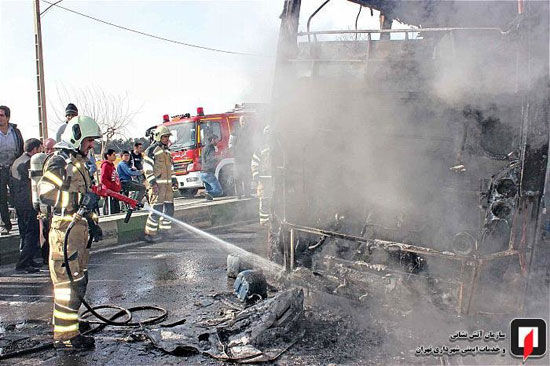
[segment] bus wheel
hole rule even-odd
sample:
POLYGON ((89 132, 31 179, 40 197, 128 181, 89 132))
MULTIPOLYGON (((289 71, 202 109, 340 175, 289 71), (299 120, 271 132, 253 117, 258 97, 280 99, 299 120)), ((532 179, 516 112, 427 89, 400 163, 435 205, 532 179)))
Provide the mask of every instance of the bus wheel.
POLYGON ((233 170, 232 166, 231 166, 223 168, 220 172, 218 179, 222 188, 224 196, 228 196, 235 195, 235 184, 233 174, 233 170))
POLYGON ((190 188, 188 189, 179 189, 180 195, 184 197, 185 198, 192 198, 197 194, 198 190, 198 188, 190 188))

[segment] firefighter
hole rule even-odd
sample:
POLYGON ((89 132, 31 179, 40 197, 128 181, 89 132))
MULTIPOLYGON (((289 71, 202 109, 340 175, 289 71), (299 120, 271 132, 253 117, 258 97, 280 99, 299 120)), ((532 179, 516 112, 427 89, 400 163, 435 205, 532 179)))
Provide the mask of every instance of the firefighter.
MULTIPOLYGON (((143 165, 144 173, 148 189, 148 196, 150 204, 156 210, 173 217, 174 211, 173 192, 172 188, 173 182, 173 174, 171 154, 168 148, 169 140, 171 133, 167 127, 163 125, 156 128, 153 133, 153 137, 154 143, 145 150, 143 165)), ((153 242, 155 237, 159 231, 167 231, 171 229, 171 221, 151 212, 146 222, 144 240, 148 242, 153 242)))
POLYGON ((42 176, 37 185, 38 195, 42 204, 51 206, 53 215, 49 235, 50 252, 49 261, 50 274, 54 289, 54 307, 53 314, 54 336, 54 345, 56 349, 64 350, 81 349, 90 349, 94 347, 94 338, 80 334, 78 314, 81 303, 78 294, 83 297, 86 291, 88 276, 87 268, 89 256, 89 237, 96 239, 100 236, 100 230, 97 224, 97 216, 93 217, 91 211, 99 198, 90 189, 92 183, 86 163, 86 156, 94 146, 94 140, 101 137, 100 127, 92 118, 84 116, 75 116, 68 124, 61 137, 61 141, 55 145, 55 152, 45 163, 42 176), (63 246, 68 226, 74 219, 75 224, 69 236, 67 246, 68 258, 74 282, 69 281, 64 264, 63 246), (84 205, 87 213, 83 217, 74 214, 84 205))
POLYGON ((257 195, 259 199, 259 221, 262 226, 268 226, 271 216, 272 183, 271 168, 271 162, 269 142, 270 129, 267 125, 263 131, 264 142, 260 146, 253 154, 251 164, 252 178, 257 184, 257 195))
POLYGON ((234 171, 235 188, 238 199, 242 197, 250 197, 250 189, 251 181, 250 177, 251 173, 250 169, 251 165, 251 158, 253 151, 252 138, 250 128, 244 115, 240 117, 238 127, 234 128, 229 139, 229 147, 232 151, 235 160, 234 171))
POLYGON ((257 195, 259 199, 259 223, 266 233, 267 250, 268 258, 278 263, 283 263, 283 250, 281 238, 281 227, 272 212, 273 187, 272 166, 271 168, 272 154, 270 147, 270 140, 271 136, 269 124, 263 131, 263 141, 253 155, 251 163, 251 168, 253 180, 257 185, 257 195))

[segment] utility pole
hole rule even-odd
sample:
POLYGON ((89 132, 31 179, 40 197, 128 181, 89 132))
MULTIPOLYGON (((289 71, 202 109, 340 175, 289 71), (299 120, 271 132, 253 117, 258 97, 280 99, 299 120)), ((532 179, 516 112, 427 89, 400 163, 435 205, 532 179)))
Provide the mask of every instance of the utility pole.
POLYGON ((40 16, 41 18, 39 0, 33 0, 34 4, 34 14, 35 36, 36 71, 38 106, 39 128, 39 134, 42 141, 45 141, 48 137, 47 121, 44 75, 42 44, 41 23, 40 16))

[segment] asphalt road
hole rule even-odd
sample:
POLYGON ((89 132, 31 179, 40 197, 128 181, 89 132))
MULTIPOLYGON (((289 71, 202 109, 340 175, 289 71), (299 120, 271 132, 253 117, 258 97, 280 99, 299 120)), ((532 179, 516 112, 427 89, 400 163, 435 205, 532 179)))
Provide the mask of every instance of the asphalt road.
MULTIPOLYGON (((506 354, 487 358, 467 356, 445 357, 415 356, 415 349, 422 345, 448 344, 450 331, 484 329, 485 324, 439 312, 428 306, 418 306, 413 310, 396 311, 392 306, 374 300, 363 303, 354 302, 338 296, 306 291, 304 320, 301 325, 305 330, 305 336, 273 363, 280 365, 409 365, 520 364, 506 354)), ((170 313, 166 322, 213 316, 207 307, 213 294, 231 291, 233 282, 226 277, 226 252, 210 241, 183 233, 174 240, 149 244, 141 242, 123 245, 107 250, 92 251, 89 269, 90 276, 87 297, 92 305, 113 304, 128 307, 139 305, 156 305, 164 308, 170 313)), ((52 291, 48 272, 44 270, 37 275, 16 275, 11 266, 0 269, 0 353, 28 347, 51 341, 52 291)), ((140 329, 108 327, 95 335, 96 350, 74 354, 64 354, 48 350, 0 362, 4 364, 31 365, 138 365, 161 364, 218 365, 222 363, 205 355, 176 356, 162 352, 140 337, 140 329)), ((246 224, 220 229, 213 232, 222 239, 261 255, 265 255, 264 234, 256 224, 246 224)), ((533 364, 546 364, 547 359, 529 361, 533 364)), ((507 329, 497 322, 498 330, 507 329)), ((136 316, 148 317, 154 314, 149 313, 136 316)))
MULTIPOLYGON (((169 314, 168 322, 186 318, 201 308, 201 300, 213 294, 230 290, 232 283, 226 277, 226 261, 227 253, 206 240, 182 233, 174 241, 149 244, 141 242, 123 245, 109 250, 92 251, 89 269, 90 279, 86 296, 92 305, 105 304, 114 304, 126 307, 138 305, 156 305, 165 308, 169 314)), ((0 338, 16 333, 17 329, 10 333, 9 325, 18 324, 21 330, 28 327, 22 323, 31 320, 29 333, 39 340, 48 341, 51 334, 51 326, 47 326, 51 319, 53 298, 49 272, 43 268, 39 274, 17 275, 10 266, 0 270, 0 338), (41 334, 45 330, 50 334, 41 334)), ((82 353, 77 356, 59 356, 52 350, 3 362, 18 364, 34 364, 38 362, 49 364, 60 364, 71 363, 78 359, 78 364, 102 365, 107 364, 125 364, 178 363, 185 361, 178 357, 163 354, 159 351, 149 349, 141 343, 131 343, 121 340, 132 332, 125 329, 108 328, 102 332, 95 335, 97 344, 95 351, 82 353)), ((258 225, 252 224, 223 230, 219 237, 231 243, 237 243, 245 249, 262 254, 262 233, 258 231, 258 225)), ((193 363, 217 363, 203 356, 196 356, 197 360, 186 360, 193 363)), ((30 345, 23 340, 20 345, 30 345)), ((141 315, 148 317, 151 313, 141 315)))

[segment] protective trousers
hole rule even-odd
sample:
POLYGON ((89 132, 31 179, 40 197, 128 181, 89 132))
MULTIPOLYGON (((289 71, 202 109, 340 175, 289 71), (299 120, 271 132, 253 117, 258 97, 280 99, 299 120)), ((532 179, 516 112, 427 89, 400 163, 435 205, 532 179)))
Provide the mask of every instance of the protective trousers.
POLYGON ((251 163, 251 159, 244 160, 243 158, 244 162, 239 162, 235 164, 234 175, 236 195, 241 196, 250 196, 251 176, 251 168, 250 170, 251 163))
POLYGON ((270 178, 265 180, 260 180, 257 187, 257 194, 259 198, 259 221, 260 225, 264 226, 268 225, 271 218, 271 203, 272 197, 271 182, 270 178))
POLYGON ((54 288, 54 309, 53 313, 54 335, 54 340, 67 340, 79 334, 78 313, 81 303, 77 293, 84 297, 88 281, 87 269, 89 258, 89 252, 87 248, 88 236, 88 225, 85 219, 78 220, 70 232, 67 249, 69 264, 74 281, 74 287, 72 287, 66 272, 64 261, 63 247, 66 232, 73 216, 61 216, 53 215, 49 236, 50 250, 49 264, 50 274, 54 288))
MULTIPOLYGON (((173 192, 171 182, 158 182, 158 191, 156 195, 151 187, 149 190, 149 201, 153 209, 172 217, 174 213, 173 192)), ((171 229, 171 221, 164 218, 155 213, 151 212, 148 217, 145 228, 145 235, 156 236, 159 230, 167 231, 171 229)))

